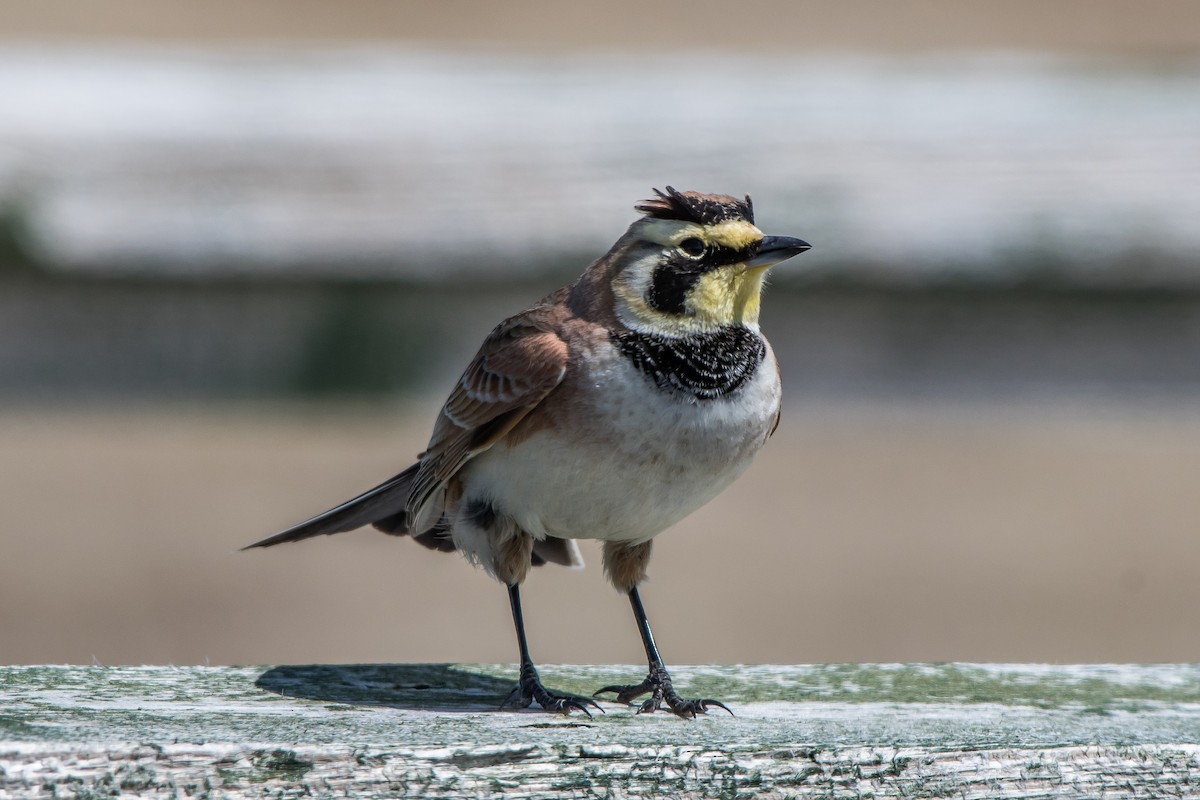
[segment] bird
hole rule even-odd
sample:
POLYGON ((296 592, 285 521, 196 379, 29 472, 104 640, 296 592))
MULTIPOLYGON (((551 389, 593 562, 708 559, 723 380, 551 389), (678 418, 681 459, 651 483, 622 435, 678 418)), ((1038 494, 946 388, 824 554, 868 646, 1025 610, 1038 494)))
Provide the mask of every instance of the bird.
POLYGON ((719 494, 746 469, 780 422, 781 384, 777 361, 759 326, 760 300, 768 269, 812 247, 795 236, 766 236, 755 224, 752 199, 666 188, 633 206, 640 215, 608 251, 584 270, 579 278, 493 328, 438 413, 429 443, 411 466, 365 493, 243 549, 268 547, 369 526, 443 552, 457 551, 507 587, 520 659, 518 683, 500 707, 588 714, 607 695, 641 713, 666 710, 687 719, 727 705, 717 699, 680 697, 655 643, 638 587, 645 580, 654 537, 719 494), (531 567, 549 563, 581 567, 578 539, 602 540, 603 566, 609 582, 629 599, 649 667, 641 682, 603 687, 589 698, 546 689, 531 657, 519 591, 531 567))

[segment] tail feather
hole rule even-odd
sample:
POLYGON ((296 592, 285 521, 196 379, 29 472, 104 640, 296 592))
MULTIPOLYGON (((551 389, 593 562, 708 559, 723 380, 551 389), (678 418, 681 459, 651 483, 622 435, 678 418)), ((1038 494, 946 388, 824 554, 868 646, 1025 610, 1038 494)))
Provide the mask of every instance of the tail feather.
POLYGON ((457 547, 450 534, 450 524, 444 516, 439 524, 432 529, 423 533, 417 534, 412 537, 415 541, 425 547, 441 552, 455 552, 457 547))
MULTIPOLYGON (((450 534, 451 526, 449 518, 444 515, 425 530, 417 527, 414 534, 409 528, 406 506, 419 465, 415 464, 389 480, 354 498, 290 528, 242 548, 244 550, 298 541, 318 536, 350 531, 369 525, 387 534, 402 536, 412 533, 412 538, 424 547, 443 552, 454 552, 458 548, 450 534)), ((535 567, 551 562, 579 569, 584 565, 576 541, 548 536, 534 542, 531 561, 535 567)))
POLYGON ((582 556, 575 540, 547 536, 543 539, 536 540, 533 547, 532 562, 535 567, 547 563, 553 563, 580 570, 585 565, 582 556))
MULTIPOLYGON (((247 546, 243 550, 298 541, 321 535, 328 535, 353 530, 381 520, 396 520, 402 518, 412 482, 417 472, 418 465, 413 465, 391 479, 352 499, 288 529, 247 546)), ((405 530, 397 529, 387 531, 402 534, 405 530)))
POLYGON ((409 533, 407 508, 401 507, 399 511, 390 515, 382 517, 371 522, 372 526, 378 530, 389 535, 402 536, 409 533))

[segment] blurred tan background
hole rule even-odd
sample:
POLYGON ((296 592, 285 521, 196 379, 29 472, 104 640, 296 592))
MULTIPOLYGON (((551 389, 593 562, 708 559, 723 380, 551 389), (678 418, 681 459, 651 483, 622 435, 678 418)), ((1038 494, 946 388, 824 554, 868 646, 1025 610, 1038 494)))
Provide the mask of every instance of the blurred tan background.
MULTIPOLYGON (((512 662, 516 652, 504 589, 458 559, 366 531, 248 554, 236 549, 389 477, 422 448, 441 397, 492 323, 574 276, 633 220, 632 204, 659 185, 753 194, 762 228, 812 240, 815 250, 782 269, 764 304, 764 326, 783 362, 787 400, 782 427, 747 475, 720 498, 658 539, 645 599, 663 655, 672 663, 879 661, 1199 661, 1200 398, 1200 9, 1191 2, 750 3, 734 18, 729 4, 256 3, 5 3, 0 9, 0 663, 512 662)), ((590 543, 587 570, 537 569, 523 592, 534 657, 548 662, 638 662, 643 657, 626 601, 607 587, 590 543)))
POLYGON ((10 0, 0 12, 0 22, 9 36, 162 41, 180 39, 219 42, 234 40, 316 41, 377 40, 402 44, 422 40, 456 48, 487 47, 578 50, 592 48, 627 51, 664 47, 685 51, 730 47, 748 51, 763 47, 780 47, 802 52, 840 50, 914 50, 984 48, 1183 54, 1193 52, 1199 39, 1200 13, 1188 0, 1147 0, 1134 6, 1120 0, 1064 0, 1052 4, 1032 0, 988 1, 967 5, 947 0, 907 0, 886 4, 848 4, 825 0, 754 0, 736 7, 714 0, 661 2, 649 5, 631 0, 588 6, 532 0, 511 5, 462 0, 430 4, 412 1, 350 0, 333 5, 315 0, 269 0, 251 5, 230 0, 165 5, 148 0, 110 0, 81 7, 65 0, 10 0))

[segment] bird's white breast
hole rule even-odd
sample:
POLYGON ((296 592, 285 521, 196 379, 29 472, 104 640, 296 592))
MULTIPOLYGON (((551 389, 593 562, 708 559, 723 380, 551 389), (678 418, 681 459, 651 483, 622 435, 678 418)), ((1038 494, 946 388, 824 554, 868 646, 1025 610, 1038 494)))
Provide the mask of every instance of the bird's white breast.
POLYGON ((732 395, 704 401, 659 389, 611 346, 594 348, 586 391, 577 391, 578 408, 555 427, 543 429, 510 445, 503 442, 475 458, 464 469, 464 498, 485 498, 534 536, 632 541, 646 541, 710 500, 741 474, 766 439, 779 407, 780 390, 774 357, 770 350, 754 375, 732 395))

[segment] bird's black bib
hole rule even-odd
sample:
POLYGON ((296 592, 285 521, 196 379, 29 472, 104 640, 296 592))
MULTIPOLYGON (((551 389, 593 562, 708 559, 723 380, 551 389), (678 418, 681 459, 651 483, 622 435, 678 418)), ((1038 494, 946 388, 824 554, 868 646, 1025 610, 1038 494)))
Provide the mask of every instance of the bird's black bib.
POLYGON ((700 400, 711 400, 731 394, 744 384, 760 366, 766 355, 766 343, 758 333, 740 325, 729 325, 716 331, 676 337, 630 330, 612 331, 611 338, 620 350, 643 375, 661 389, 672 390, 700 400))

